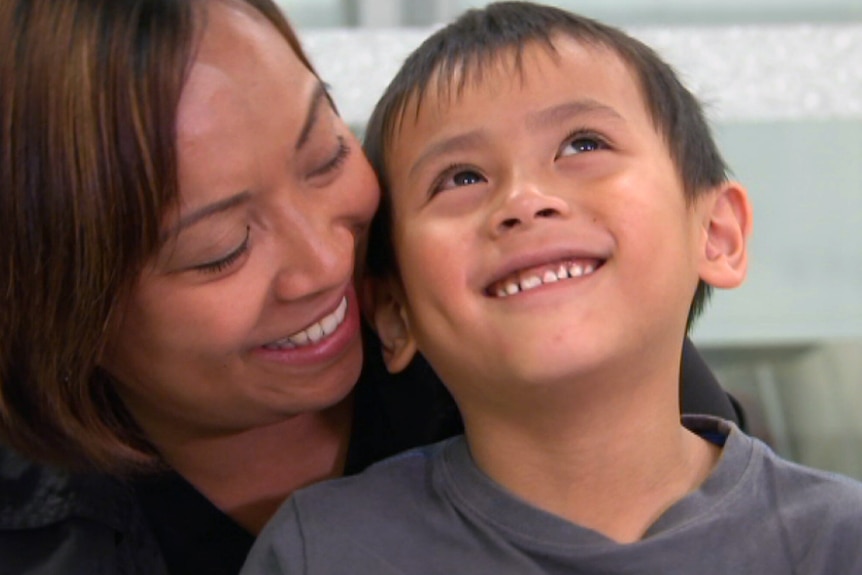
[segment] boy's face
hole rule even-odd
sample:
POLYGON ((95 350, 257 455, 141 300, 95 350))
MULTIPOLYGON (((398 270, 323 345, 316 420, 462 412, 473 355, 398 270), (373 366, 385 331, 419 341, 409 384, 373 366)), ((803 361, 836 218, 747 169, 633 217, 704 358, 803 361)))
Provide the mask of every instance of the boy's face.
POLYGON ((483 72, 481 83, 469 81, 461 94, 441 92, 432 84, 427 90, 417 117, 409 106, 402 126, 387 149, 394 221, 393 236, 404 292, 408 326, 420 349, 450 385, 474 387, 477 392, 507 380, 538 385, 601 372, 602 367, 624 365, 631 359, 663 365, 677 361, 688 310, 698 279, 698 257, 703 251, 704 233, 697 205, 688 206, 677 171, 645 108, 635 77, 613 52, 558 37, 556 55, 538 43, 524 48, 522 76, 507 57, 483 72))

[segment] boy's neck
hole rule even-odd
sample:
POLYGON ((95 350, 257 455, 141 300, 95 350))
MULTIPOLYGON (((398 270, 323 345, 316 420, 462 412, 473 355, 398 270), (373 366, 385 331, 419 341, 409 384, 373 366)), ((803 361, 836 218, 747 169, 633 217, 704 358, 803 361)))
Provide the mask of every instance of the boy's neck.
POLYGON ((577 392, 502 414, 472 409, 463 405, 468 444, 478 466, 497 483, 533 505, 601 533, 618 542, 635 542, 668 507, 698 487, 710 473, 721 450, 685 429, 680 422, 677 386, 678 371, 670 370, 665 378, 657 377, 652 382, 596 381, 590 386, 580 382, 577 392))
POLYGON ((164 457, 172 467, 216 506, 249 532, 256 535, 281 504, 293 491, 321 480, 341 476, 345 465, 352 420, 352 396, 326 411, 301 414, 272 425, 251 429, 245 432, 214 437, 200 437, 186 441, 161 445, 164 457))

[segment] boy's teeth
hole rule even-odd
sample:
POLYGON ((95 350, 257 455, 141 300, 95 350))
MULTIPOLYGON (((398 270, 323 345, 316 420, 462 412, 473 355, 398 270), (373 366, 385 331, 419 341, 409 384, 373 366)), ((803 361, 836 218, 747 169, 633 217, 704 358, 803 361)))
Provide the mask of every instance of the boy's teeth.
POLYGON ((496 284, 488 292, 501 298, 516 294, 522 291, 527 291, 548 283, 552 283, 571 278, 576 278, 588 275, 594 272, 598 266, 598 262, 592 261, 583 261, 561 264, 555 269, 547 269, 543 272, 530 273, 523 275, 517 274, 512 278, 496 284))
POLYGON ((542 285, 543 281, 537 276, 530 276, 521 280, 520 286, 522 291, 525 291, 542 285))
POLYGON ((346 316, 347 301, 345 296, 333 312, 305 329, 301 331, 266 345, 264 347, 271 350, 290 349, 306 346, 318 342, 335 331, 343 322, 346 316))

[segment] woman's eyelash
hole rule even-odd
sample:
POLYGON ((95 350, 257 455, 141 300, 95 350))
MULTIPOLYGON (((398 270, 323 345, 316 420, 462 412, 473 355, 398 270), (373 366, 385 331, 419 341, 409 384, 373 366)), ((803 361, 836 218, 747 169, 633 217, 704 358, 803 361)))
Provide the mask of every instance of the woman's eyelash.
POLYGON ((349 156, 352 150, 351 146, 347 142, 343 136, 338 136, 338 148, 334 156, 321 166, 313 170, 309 175, 309 177, 316 177, 328 174, 333 171, 342 166, 349 156))
POLYGON ((244 240, 237 248, 223 258, 210 262, 194 266, 194 270, 206 273, 210 273, 214 274, 223 271, 228 268, 234 263, 248 250, 250 235, 250 226, 247 226, 244 240))

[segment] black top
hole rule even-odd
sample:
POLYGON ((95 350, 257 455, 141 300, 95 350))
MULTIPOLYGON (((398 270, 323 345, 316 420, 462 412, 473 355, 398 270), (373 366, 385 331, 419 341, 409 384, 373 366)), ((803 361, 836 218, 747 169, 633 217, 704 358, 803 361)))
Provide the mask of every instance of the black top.
MULTIPOLYGON (((236 575, 254 538, 175 473, 146 478, 127 484, 105 476, 74 476, 27 461, 4 449, 0 449, 0 565, 5 575, 121 573, 149 575, 178 574, 236 575)), ((354 417, 346 471, 350 475, 385 457, 411 447, 436 441, 463 430, 453 402, 427 364, 420 358, 399 376, 386 375, 376 337, 366 335, 365 367, 355 392, 354 417)), ((735 409, 695 350, 687 344, 683 369, 683 412, 711 413, 739 422, 735 409)))
MULTIPOLYGON (((354 394, 354 415, 345 473, 355 474, 374 462, 409 448, 437 441, 456 434, 462 430, 461 421, 451 399, 425 361, 414 361, 407 373, 392 377, 385 373, 379 349, 373 349, 376 343, 370 334, 365 334, 366 358, 362 374, 354 394)), ((172 473, 165 476, 137 481, 135 488, 144 513, 162 550, 170 574, 185 574, 232 575, 238 572, 255 538, 217 508, 178 474, 172 473)))

